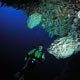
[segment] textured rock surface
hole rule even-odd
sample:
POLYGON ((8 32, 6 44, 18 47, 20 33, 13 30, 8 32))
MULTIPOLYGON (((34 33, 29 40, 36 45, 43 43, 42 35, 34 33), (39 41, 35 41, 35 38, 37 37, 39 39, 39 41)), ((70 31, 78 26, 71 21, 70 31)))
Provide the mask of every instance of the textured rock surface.
POLYGON ((60 38, 56 40, 52 43, 51 44, 49 49, 48 47, 48 52, 56 57, 57 59, 70 57, 73 53, 74 55, 74 52, 76 52, 78 48, 77 42, 75 42, 71 36, 67 36, 67 37, 60 38))

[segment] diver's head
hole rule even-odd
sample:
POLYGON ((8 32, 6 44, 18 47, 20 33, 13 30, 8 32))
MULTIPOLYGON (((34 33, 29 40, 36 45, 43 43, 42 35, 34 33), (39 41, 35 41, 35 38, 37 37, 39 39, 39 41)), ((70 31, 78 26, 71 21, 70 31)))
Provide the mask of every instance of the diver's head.
POLYGON ((43 50, 43 45, 41 43, 38 47, 38 50, 41 51, 43 50))

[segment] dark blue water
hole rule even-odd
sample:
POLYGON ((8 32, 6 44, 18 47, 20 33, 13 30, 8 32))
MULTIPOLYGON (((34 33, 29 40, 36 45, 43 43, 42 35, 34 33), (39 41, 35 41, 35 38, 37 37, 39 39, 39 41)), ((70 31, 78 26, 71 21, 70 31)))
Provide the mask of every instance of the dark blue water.
POLYGON ((43 44, 44 46, 44 51, 46 55, 46 61, 37 65, 33 73, 33 75, 31 75, 33 79, 37 80, 37 78, 39 78, 38 80, 53 80, 56 76, 57 75, 62 71, 65 65, 65 60, 59 60, 55 59, 55 57, 49 54, 46 49, 47 49, 47 48, 50 44, 52 42, 56 39, 56 37, 52 38, 49 37, 47 32, 46 32, 39 26, 38 26, 31 30, 32 29, 28 29, 25 23, 26 19, 27 19, 27 15, 22 12, 24 11, 20 10, 17 10, 11 7, 4 7, 0 8, 0 48, 1 46, 0 51, 0 62, 1 60, 0 68, 1 66, 0 71, 1 69, 0 73, 2 74, 3 78, 5 77, 9 80, 11 75, 23 66, 25 62, 24 61, 25 53, 29 51, 35 47, 36 47, 40 44, 43 44), (37 75, 37 77, 33 77, 36 75, 37 75))

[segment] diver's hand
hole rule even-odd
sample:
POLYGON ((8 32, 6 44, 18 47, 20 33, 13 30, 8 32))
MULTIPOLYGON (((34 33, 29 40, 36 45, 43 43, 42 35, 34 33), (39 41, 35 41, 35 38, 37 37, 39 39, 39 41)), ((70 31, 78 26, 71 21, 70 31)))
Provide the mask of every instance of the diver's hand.
POLYGON ((43 53, 42 58, 42 62, 46 61, 45 60, 45 55, 43 53))
POLYGON ((27 61, 27 57, 25 57, 24 60, 27 61))

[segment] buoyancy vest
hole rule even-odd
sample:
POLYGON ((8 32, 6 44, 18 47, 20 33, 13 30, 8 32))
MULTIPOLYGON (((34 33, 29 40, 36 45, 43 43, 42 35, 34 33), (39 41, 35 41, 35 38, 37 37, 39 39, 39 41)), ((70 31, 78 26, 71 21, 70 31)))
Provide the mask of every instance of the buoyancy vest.
POLYGON ((30 55, 32 58, 41 59, 42 55, 43 55, 43 51, 41 52, 38 51, 38 49, 34 49, 36 50, 30 55))

